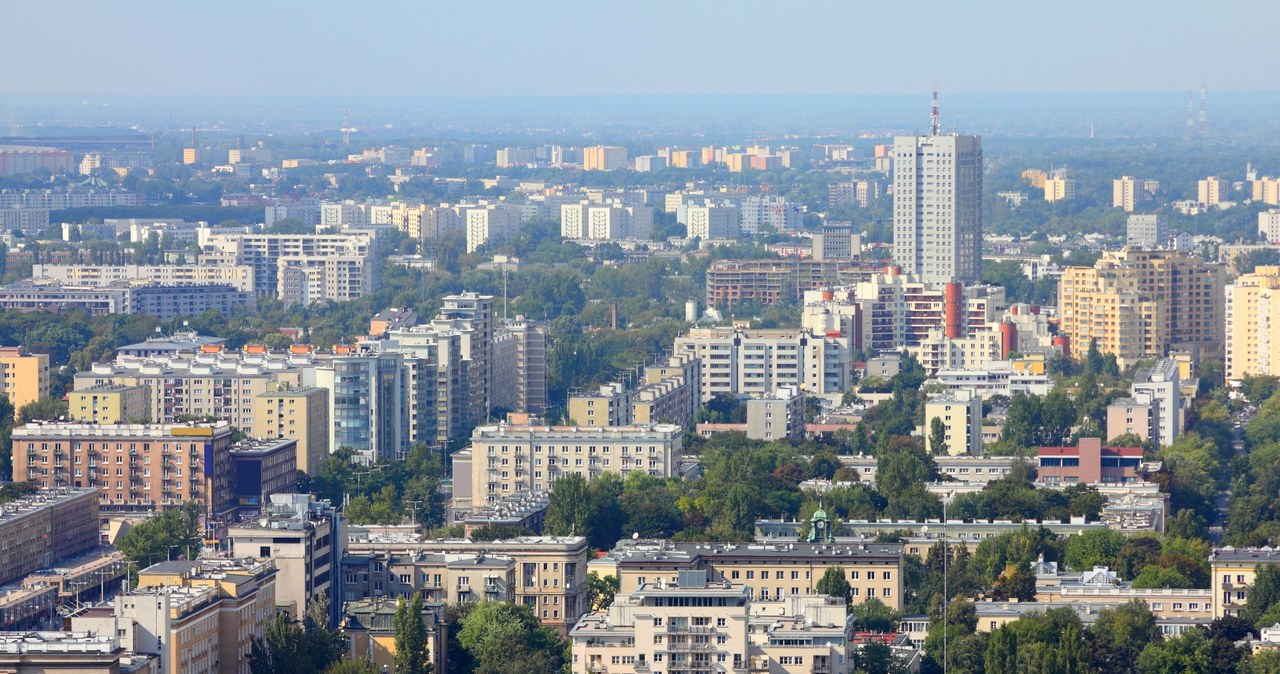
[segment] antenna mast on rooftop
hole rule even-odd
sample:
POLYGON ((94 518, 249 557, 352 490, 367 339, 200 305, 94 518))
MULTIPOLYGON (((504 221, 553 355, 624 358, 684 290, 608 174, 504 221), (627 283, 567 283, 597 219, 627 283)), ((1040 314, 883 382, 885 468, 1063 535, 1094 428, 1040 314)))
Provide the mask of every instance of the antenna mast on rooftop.
POLYGON ((932 94, 931 123, 931 136, 939 136, 940 124, 938 98, 938 91, 935 84, 932 94))

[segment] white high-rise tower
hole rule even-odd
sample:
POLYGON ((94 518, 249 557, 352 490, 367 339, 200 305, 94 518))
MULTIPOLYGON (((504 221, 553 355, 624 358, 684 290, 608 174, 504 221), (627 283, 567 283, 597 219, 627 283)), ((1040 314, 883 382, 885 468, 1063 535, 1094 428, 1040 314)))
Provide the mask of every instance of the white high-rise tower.
POLYGON ((980 136, 953 135, 897 136, 894 145, 894 227, 893 260, 907 272, 920 275, 923 280, 933 282, 976 282, 980 278, 982 246, 982 153, 980 136))

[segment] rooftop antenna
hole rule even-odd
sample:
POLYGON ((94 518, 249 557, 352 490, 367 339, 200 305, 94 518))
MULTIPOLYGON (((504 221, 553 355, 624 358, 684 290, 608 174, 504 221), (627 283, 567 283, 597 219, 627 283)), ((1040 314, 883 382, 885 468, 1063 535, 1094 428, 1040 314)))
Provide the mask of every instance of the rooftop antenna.
POLYGON ((938 97, 938 92, 936 83, 932 93, 931 124, 931 136, 938 136, 940 128, 938 97))

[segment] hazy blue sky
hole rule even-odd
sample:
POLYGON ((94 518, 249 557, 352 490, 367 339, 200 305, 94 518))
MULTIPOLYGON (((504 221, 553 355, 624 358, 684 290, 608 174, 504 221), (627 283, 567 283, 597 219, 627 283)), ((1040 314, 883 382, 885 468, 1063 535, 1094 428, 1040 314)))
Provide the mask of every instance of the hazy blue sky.
POLYGON ((1278 90, 1280 83, 1274 64, 1274 29, 1280 21, 1280 2, 1077 0, 1003 2, 896 0, 874 2, 781 0, 772 1, 618 0, 415 2, 301 0, 145 0, 121 2, 37 0, 6 0, 0 10, 0 42, 9 56, 0 60, 0 94, 114 94, 367 96, 488 95, 907 93, 927 91, 936 81, 945 92, 1036 92, 1187 91, 1204 79, 1213 91, 1278 90))

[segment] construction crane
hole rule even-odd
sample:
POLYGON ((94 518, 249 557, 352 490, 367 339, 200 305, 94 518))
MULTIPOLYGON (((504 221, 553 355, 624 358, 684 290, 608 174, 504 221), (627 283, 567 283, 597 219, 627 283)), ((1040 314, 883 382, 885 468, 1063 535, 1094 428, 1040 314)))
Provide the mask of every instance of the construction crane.
POLYGON ((340 130, 342 134, 342 141, 344 146, 350 144, 350 134, 359 130, 350 125, 348 110, 344 108, 342 128, 340 130))

